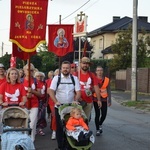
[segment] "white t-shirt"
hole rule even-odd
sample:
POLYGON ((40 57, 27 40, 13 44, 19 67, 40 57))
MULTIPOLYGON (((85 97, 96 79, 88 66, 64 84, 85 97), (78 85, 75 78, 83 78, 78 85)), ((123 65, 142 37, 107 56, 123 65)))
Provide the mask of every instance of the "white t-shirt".
POLYGON ((58 75, 54 77, 51 83, 50 88, 51 89, 55 91, 56 91, 56 98, 61 104, 68 103, 72 103, 74 101, 75 91, 80 91, 80 86, 78 77, 71 75, 74 77, 75 85, 74 85, 70 76, 70 74, 68 77, 64 77, 63 73, 62 75, 61 73, 61 78, 60 83, 58 87, 58 89, 57 87, 58 77, 58 75), (67 84, 68 82, 70 84, 67 84), (61 84, 62 82, 63 84, 61 84), (65 82, 66 84, 64 84, 65 82), (55 89, 57 88, 57 90, 55 89))

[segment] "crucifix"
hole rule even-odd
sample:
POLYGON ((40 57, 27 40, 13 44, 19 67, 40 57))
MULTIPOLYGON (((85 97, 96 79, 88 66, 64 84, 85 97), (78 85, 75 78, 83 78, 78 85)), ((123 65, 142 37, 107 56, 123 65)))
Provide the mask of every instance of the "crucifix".
POLYGON ((82 10, 79 15, 78 13, 77 16, 81 17, 79 19, 79 21, 82 21, 82 17, 85 16, 85 12, 84 14, 82 10))

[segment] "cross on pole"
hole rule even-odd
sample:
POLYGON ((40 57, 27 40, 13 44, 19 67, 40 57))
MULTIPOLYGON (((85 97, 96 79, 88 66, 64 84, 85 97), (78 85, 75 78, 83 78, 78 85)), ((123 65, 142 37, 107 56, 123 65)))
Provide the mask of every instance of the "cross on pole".
POLYGON ((77 16, 81 17, 80 18, 79 21, 81 21, 83 16, 85 16, 85 12, 84 14, 82 10, 79 15, 78 13, 77 16))

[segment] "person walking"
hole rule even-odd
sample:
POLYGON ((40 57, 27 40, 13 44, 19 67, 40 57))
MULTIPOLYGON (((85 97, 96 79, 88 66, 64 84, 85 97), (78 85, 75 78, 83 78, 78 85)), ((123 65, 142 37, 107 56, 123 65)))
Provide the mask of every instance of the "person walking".
POLYGON ((45 134, 43 130, 45 127, 46 129, 47 124, 46 119, 46 114, 47 98, 47 92, 46 83, 44 79, 45 78, 45 74, 42 72, 38 71, 36 72, 35 72, 34 76, 37 83, 37 88, 41 90, 41 97, 38 97, 39 105, 38 112, 38 116, 37 129, 37 133, 42 136, 46 135, 45 134))
MULTIPOLYGON (((6 82, 6 73, 4 65, 1 63, 0 64, 0 85, 5 82, 6 82)), ((0 109, 1 111, 2 107, 0 104, 0 109)))
MULTIPOLYGON (((52 70, 48 72, 48 79, 45 81, 47 86, 50 86, 50 83, 54 76, 54 71, 52 70)), ((50 122, 51 119, 51 112, 49 104, 47 104, 47 116, 49 117, 47 117, 50 122)), ((49 95, 47 93, 47 97, 49 103, 49 95)))
POLYGON ((34 76, 34 69, 35 69, 34 65, 30 63, 30 67, 29 64, 26 64, 23 68, 25 76, 23 80, 23 84, 27 94, 27 99, 28 99, 27 103, 27 107, 29 111, 29 115, 30 121, 29 125, 32 130, 31 134, 31 138, 33 142, 35 141, 36 129, 37 122, 38 116, 38 108, 39 106, 38 97, 41 97, 41 91, 37 86, 35 82, 35 80, 33 76, 34 76))
POLYGON ((80 94, 80 86, 79 81, 77 77, 70 74, 71 66, 70 62, 68 61, 63 61, 61 67, 61 73, 58 75, 54 76, 53 80, 52 81, 49 89, 49 93, 51 98, 54 102, 55 103, 55 107, 56 125, 56 138, 58 146, 59 147, 55 149, 58 150, 65 150, 65 148, 63 128, 60 117, 58 110, 59 105, 64 104, 72 103, 77 104, 78 104, 78 100, 80 99, 81 92, 80 94), (60 81, 59 86, 58 83, 59 79, 60 81))
POLYGON ((72 74, 77 71, 77 65, 74 63, 72 63, 71 66, 71 72, 72 74))
POLYGON ((4 65, 1 63, 0 64, 0 85, 4 82, 6 82, 6 74, 4 65))
POLYGON ((6 78, 6 82, 2 83, 0 87, 0 105, 3 107, 8 107, 10 105, 15 105, 13 104, 20 106, 20 107, 24 106, 27 101, 26 92, 23 85, 20 82, 20 77, 18 69, 14 68, 9 68, 7 72, 6 78))
POLYGON ((97 102, 97 97, 95 93, 93 95, 93 101, 95 113, 95 120, 96 132, 96 136, 101 136, 99 135, 103 132, 102 127, 102 125, 106 117, 107 113, 107 106, 111 106, 111 95, 110 84, 110 80, 109 78, 104 76, 104 72, 102 67, 101 66, 97 66, 96 71, 96 76, 98 80, 99 87, 101 98, 102 103, 102 107, 100 108, 98 107, 97 102))
POLYGON ((80 102, 86 115, 89 121, 90 119, 91 112, 93 105, 93 95, 92 97, 93 90, 94 90, 97 96, 97 101, 98 107, 101 107, 100 90, 99 92, 98 82, 96 77, 95 74, 89 71, 89 68, 91 64, 90 59, 88 57, 84 57, 81 59, 80 66, 80 71, 75 73, 76 77, 77 75, 80 81, 81 91, 81 97, 80 102))

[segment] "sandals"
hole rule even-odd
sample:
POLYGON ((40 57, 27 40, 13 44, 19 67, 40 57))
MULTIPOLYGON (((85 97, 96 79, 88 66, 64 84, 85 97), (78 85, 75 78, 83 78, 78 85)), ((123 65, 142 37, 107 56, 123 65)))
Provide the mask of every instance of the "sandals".
POLYGON ((38 135, 44 136, 45 134, 42 130, 41 128, 38 133, 40 134, 38 135))

